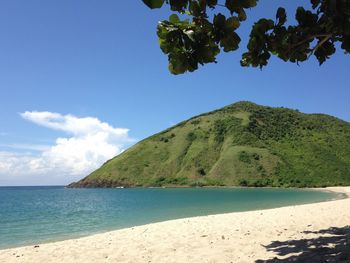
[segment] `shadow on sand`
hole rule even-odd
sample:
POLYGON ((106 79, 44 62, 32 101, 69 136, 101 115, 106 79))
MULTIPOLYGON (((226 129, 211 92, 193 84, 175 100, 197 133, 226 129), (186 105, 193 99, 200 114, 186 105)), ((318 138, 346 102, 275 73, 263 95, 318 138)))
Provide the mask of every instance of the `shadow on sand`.
POLYGON ((280 241, 275 241, 264 247, 269 251, 274 252, 276 255, 285 257, 281 259, 276 258, 267 260, 256 260, 255 263, 272 262, 305 262, 309 263, 330 262, 345 262, 350 263, 350 226, 339 228, 331 228, 314 232, 312 231, 305 231, 302 233, 308 234, 312 233, 313 234, 319 235, 319 237, 307 239, 280 241))

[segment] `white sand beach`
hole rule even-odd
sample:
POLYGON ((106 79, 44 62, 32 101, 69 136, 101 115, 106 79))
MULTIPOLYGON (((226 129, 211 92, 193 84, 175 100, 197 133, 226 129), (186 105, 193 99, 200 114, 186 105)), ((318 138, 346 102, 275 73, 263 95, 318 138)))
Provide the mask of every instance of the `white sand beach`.
MULTIPOLYGON (((0 262, 8 263, 15 262, 67 262, 168 262, 291 262, 350 262, 350 198, 339 200, 265 210, 214 215, 174 220, 134 227, 76 239, 4 250, 0 250, 0 262)), ((350 194, 350 187, 332 187, 327 190, 350 194)))

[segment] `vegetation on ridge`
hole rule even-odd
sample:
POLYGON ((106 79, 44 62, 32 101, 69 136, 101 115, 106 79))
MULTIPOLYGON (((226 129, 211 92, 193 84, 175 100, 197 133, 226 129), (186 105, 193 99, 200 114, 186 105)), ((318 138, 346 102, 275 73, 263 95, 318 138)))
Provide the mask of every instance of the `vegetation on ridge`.
POLYGON ((239 102, 215 111, 199 115, 141 141, 126 151, 105 163, 102 167, 80 181, 69 186, 74 187, 112 187, 123 186, 127 187, 144 186, 252 186, 299 187, 320 187, 338 185, 350 185, 350 124, 337 118, 321 114, 304 114, 292 109, 267 107, 248 102, 239 102))

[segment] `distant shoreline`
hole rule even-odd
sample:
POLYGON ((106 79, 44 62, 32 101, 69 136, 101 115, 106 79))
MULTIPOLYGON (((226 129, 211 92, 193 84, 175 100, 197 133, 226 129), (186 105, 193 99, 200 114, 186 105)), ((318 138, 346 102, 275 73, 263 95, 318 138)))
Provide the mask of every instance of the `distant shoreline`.
MULTIPOLYGON (((204 189, 211 189, 215 188, 220 189, 220 188, 225 189, 225 188, 232 189, 283 189, 306 190, 313 190, 329 192, 335 192, 328 189, 332 188, 349 187, 349 186, 341 186, 317 187, 281 187, 267 186, 263 187, 247 186, 151 186, 147 187, 143 186, 134 186, 128 187, 124 186, 118 187, 70 187, 67 185, 12 185, 6 186, 8 185, 1 186, 0 184, 0 188, 22 188, 29 187, 27 188, 46 187, 60 187, 68 189, 192 189, 190 188, 197 189, 195 188, 204 189)), ((350 197, 350 195, 346 194, 348 197, 350 197)))

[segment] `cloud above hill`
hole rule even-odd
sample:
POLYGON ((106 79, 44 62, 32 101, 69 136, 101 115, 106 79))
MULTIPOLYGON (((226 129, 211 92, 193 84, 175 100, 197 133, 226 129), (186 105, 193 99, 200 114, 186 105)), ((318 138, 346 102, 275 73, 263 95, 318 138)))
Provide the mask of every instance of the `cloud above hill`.
MULTIPOLYGON (((34 144, 27 147, 28 152, 0 151, 0 181, 11 181, 25 177, 28 178, 42 178, 45 182, 50 183, 50 176, 55 183, 61 181, 64 183, 81 178, 96 169, 107 160, 122 152, 125 147, 134 141, 128 134, 129 130, 124 128, 116 128, 105 122, 93 117, 78 117, 70 114, 64 115, 58 113, 48 112, 27 111, 19 115, 24 119, 40 126, 54 130, 63 132, 66 136, 57 138, 53 145, 36 147, 38 152, 34 153, 29 150, 36 149, 34 144)), ((17 149, 19 148, 26 149, 26 145, 13 144, 10 148, 17 149)))

